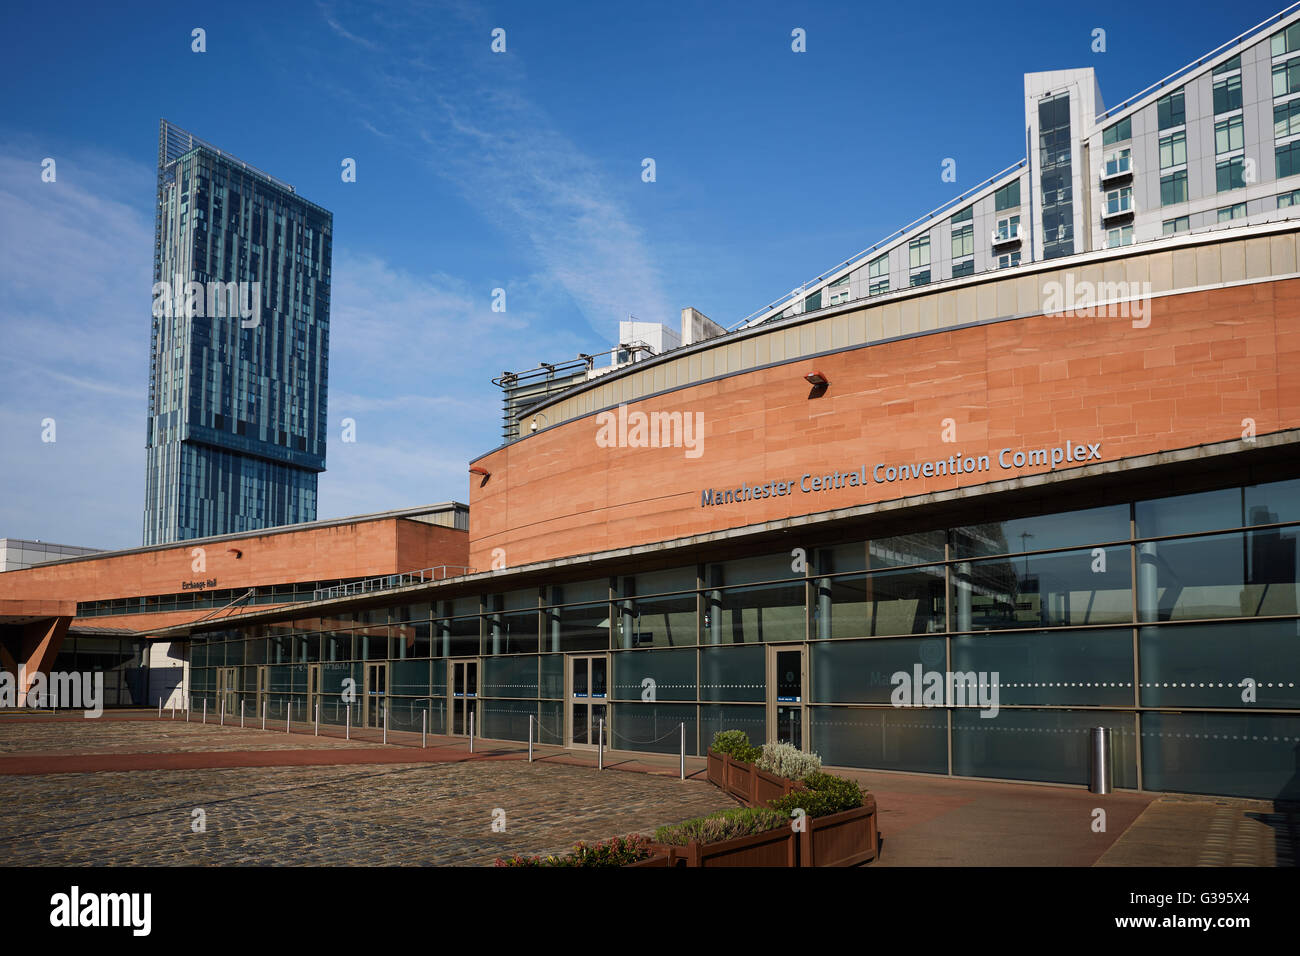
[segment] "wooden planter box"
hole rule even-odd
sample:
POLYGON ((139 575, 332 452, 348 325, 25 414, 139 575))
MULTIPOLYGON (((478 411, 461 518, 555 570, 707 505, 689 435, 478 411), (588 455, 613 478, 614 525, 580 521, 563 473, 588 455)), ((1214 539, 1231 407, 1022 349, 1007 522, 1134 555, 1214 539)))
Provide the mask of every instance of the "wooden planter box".
POLYGON ((675 854, 675 865, 689 867, 794 867, 798 865, 799 835, 784 826, 766 832, 708 844, 692 842, 685 846, 672 847, 675 854))
POLYGON ((625 865, 625 867, 670 867, 675 865, 674 861, 675 857, 671 852, 665 853, 656 852, 650 857, 641 861, 625 865))
POLYGON ((707 780, 738 799, 747 807, 766 807, 768 803, 793 791, 805 789, 801 783, 784 778, 760 769, 753 764, 735 760, 728 754, 718 754, 710 748, 707 753, 707 780))
POLYGON ((878 845, 875 797, 865 793, 862 807, 819 818, 806 817, 807 829, 798 835, 800 839, 799 865, 806 867, 834 867, 855 866, 875 859, 878 845))

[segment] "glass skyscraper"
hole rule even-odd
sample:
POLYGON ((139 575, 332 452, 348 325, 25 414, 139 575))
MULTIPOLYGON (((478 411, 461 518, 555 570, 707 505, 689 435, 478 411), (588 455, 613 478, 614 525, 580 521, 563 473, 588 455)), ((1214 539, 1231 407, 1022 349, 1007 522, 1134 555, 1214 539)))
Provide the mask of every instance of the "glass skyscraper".
POLYGON ((332 213, 298 196, 293 188, 163 120, 160 125, 155 242, 144 544, 149 545, 315 520, 317 511, 317 474, 325 469, 332 213))

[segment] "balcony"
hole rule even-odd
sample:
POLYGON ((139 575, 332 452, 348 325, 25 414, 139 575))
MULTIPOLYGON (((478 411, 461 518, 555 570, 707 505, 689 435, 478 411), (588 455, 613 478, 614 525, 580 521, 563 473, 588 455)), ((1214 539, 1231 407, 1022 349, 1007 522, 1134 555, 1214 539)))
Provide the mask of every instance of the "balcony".
POLYGON ((1132 219, 1136 212, 1136 205, 1130 190, 1117 195, 1115 194, 1108 195, 1102 205, 1101 214, 1101 221, 1104 226, 1112 226, 1132 219))
POLYGON ((1131 181, 1137 172, 1130 156, 1124 156, 1103 162, 1098 168, 1099 184, 1108 187, 1131 181))
POLYGON ((991 235, 991 243, 994 250, 1019 244, 1023 241, 1024 235, 1022 226, 1018 224, 1012 227, 994 230, 991 235))

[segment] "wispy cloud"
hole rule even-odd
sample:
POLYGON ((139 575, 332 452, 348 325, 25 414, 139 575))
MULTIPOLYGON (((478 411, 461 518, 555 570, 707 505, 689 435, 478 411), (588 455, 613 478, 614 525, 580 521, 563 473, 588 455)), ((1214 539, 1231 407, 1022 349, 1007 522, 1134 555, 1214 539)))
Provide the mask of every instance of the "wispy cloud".
POLYGON ((615 341, 618 322, 632 313, 643 319, 674 324, 676 311, 666 297, 654 251, 618 195, 617 175, 640 182, 639 158, 618 173, 604 168, 558 127, 542 104, 526 94, 527 78, 519 54, 494 55, 488 50, 492 25, 478 6, 463 4, 439 4, 397 29, 354 8, 339 5, 321 13, 330 20, 359 23, 347 30, 330 23, 332 30, 383 52, 374 72, 333 85, 332 92, 362 126, 392 137, 436 174, 447 178, 482 215, 504 234, 531 251, 539 268, 568 293, 602 341, 615 341), (430 59, 425 37, 436 35, 449 15, 470 23, 483 37, 481 53, 430 59))

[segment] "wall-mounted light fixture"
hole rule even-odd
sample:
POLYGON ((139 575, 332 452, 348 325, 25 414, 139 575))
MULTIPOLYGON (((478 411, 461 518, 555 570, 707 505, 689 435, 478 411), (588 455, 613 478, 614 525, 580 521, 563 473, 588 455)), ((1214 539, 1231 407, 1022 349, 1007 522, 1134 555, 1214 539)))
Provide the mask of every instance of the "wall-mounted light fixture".
POLYGON ((468 472, 481 476, 480 487, 486 484, 490 477, 490 472, 483 468, 478 466, 471 466, 468 472))
POLYGON ((828 385, 829 381, 820 371, 814 370, 804 376, 806 380, 815 387, 824 387, 828 385))
POLYGON ((227 549, 227 553, 233 554, 238 561, 242 556, 242 552, 240 549, 232 548, 227 549))

